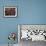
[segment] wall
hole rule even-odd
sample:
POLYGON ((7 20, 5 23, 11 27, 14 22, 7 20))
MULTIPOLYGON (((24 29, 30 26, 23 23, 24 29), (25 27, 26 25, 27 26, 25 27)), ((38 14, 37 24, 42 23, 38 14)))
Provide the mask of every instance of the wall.
MULTIPOLYGON (((7 44, 8 42, 7 35, 8 37, 9 32, 16 32, 17 35, 18 30, 17 29, 17 25, 20 24, 46 24, 46 0, 0 0, 0 44, 7 44), (3 15, 3 7, 8 6, 12 6, 12 5, 17 7, 18 9, 18 16, 15 18, 4 18, 3 15)), ((16 42, 17 44, 17 39, 16 42)))
MULTIPOLYGON (((8 0, 0 0, 0 44, 7 44, 9 42, 8 38, 8 34, 11 32, 16 32, 16 36, 18 34, 17 31, 18 33, 17 28, 17 19, 18 21, 17 17, 15 18, 4 18, 3 13, 4 7, 7 6, 16 6, 17 7, 18 6, 17 1, 19 0, 12 0, 14 1, 8 0)), ((17 39, 19 38, 17 38, 15 42, 18 43, 17 39)))

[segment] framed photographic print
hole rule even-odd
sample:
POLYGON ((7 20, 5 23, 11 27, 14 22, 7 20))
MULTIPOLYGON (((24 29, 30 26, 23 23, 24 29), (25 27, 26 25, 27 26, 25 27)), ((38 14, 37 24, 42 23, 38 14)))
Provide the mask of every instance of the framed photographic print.
POLYGON ((10 7, 4 7, 4 17, 16 17, 17 15, 17 7, 12 7, 8 6, 10 7))

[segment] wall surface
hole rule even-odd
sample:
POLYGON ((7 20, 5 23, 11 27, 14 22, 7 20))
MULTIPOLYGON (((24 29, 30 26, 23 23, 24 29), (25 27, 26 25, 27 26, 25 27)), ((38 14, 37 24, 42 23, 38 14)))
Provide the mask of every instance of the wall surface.
MULTIPOLYGON (((8 43, 8 39, 7 39, 9 32, 16 32, 16 35, 18 31, 17 26, 19 24, 46 24, 46 0, 0 0, 0 44, 7 44, 8 43), (3 8, 6 6, 16 6, 18 9, 18 16, 15 18, 4 18, 3 15, 3 8)), ((17 44, 17 40, 16 38, 16 42, 17 44)))

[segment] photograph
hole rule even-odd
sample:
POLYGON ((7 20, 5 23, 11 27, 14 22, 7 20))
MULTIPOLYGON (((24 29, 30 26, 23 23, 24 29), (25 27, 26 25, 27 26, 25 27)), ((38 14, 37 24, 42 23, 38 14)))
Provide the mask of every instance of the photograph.
POLYGON ((17 15, 17 8, 15 7, 4 7, 4 17, 16 17, 17 15))

